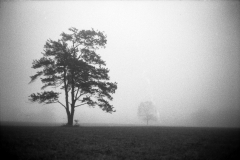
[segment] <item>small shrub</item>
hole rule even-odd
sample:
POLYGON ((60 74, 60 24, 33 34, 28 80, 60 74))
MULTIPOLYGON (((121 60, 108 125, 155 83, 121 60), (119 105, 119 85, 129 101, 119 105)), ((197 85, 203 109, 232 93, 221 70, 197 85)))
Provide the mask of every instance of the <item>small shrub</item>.
POLYGON ((79 127, 80 126, 78 122, 78 120, 74 120, 75 122, 74 127, 79 127))

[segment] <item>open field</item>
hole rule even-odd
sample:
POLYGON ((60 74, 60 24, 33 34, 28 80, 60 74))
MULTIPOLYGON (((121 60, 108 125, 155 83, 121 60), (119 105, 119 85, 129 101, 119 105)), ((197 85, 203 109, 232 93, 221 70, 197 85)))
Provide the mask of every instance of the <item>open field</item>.
POLYGON ((1 126, 1 158, 4 154, 8 159, 12 158, 17 159, 47 159, 51 160, 56 159, 107 159, 111 160, 118 159, 134 159, 138 160, 143 159, 187 159, 191 160, 198 159, 238 159, 240 154, 240 129, 214 128, 198 128, 176 127, 74 127, 70 128, 66 127, 56 127, 50 126, 46 127, 36 126, 38 127, 28 126, 1 126))

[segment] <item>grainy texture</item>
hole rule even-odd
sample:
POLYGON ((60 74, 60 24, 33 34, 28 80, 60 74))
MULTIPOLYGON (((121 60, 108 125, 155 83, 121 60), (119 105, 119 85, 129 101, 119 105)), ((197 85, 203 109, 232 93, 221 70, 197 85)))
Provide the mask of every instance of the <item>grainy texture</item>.
POLYGON ((17 159, 52 159, 107 159, 111 160, 118 159, 187 159, 191 160, 198 159, 239 159, 240 133, 240 129, 202 128, 167 127, 74 127, 70 128, 64 127, 31 127, 9 126, 1 126, 1 151, 8 159, 12 158, 17 159))

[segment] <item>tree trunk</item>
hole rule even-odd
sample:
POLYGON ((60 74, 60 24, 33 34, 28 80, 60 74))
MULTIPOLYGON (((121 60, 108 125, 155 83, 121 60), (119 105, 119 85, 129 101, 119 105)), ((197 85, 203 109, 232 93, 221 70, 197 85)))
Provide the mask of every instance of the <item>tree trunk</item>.
POLYGON ((73 116, 75 115, 71 114, 67 114, 68 118, 68 122, 67 125, 69 126, 73 126, 73 116))
POLYGON ((71 107, 71 112, 68 116, 68 124, 69 126, 73 126, 73 122, 74 112, 75 105, 74 92, 74 73, 75 72, 71 71, 72 77, 72 83, 71 88, 72 86, 71 91, 72 102, 71 107))
POLYGON ((73 126, 73 118, 74 114, 71 114, 69 110, 67 109, 66 108, 67 117, 68 119, 67 126, 73 126))
POLYGON ((66 70, 64 70, 64 84, 65 94, 66 108, 67 117, 68 119, 67 126, 73 126, 73 114, 71 114, 69 110, 68 95, 68 86, 66 80, 66 70))

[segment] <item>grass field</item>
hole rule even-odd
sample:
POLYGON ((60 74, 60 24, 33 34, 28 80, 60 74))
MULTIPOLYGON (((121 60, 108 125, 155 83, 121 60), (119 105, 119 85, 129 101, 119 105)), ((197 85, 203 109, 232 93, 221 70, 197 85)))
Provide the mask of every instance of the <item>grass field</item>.
POLYGON ((106 159, 110 160, 119 159, 134 159, 138 160, 145 159, 187 159, 191 160, 198 159, 217 159, 239 159, 240 151, 240 129, 208 128, 167 127, 74 127, 70 128, 66 127, 40 127, 24 126, 1 126, 1 158, 5 155, 7 160, 11 158, 18 159, 47 159, 51 160, 56 159, 85 159, 89 160, 94 159, 106 159))

